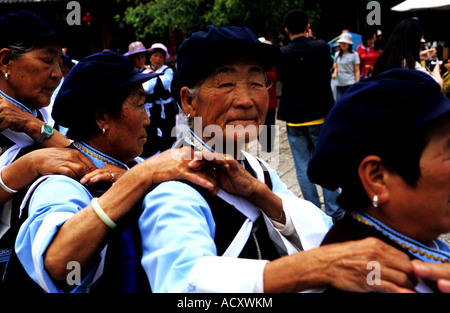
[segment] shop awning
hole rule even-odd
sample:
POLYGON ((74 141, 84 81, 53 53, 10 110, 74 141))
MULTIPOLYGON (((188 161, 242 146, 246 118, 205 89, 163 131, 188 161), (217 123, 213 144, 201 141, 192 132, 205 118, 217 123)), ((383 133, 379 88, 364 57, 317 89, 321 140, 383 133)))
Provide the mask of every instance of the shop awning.
POLYGON ((391 10, 396 11, 402 12, 409 11, 434 10, 450 10, 450 1, 446 0, 407 0, 391 8, 391 10))

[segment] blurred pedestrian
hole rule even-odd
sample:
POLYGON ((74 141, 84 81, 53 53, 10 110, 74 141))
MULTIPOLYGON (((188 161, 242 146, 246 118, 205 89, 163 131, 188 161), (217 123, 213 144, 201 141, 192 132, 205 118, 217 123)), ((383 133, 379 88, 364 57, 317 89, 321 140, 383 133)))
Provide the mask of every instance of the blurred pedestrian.
MULTIPOLYGON (((276 132, 276 113, 278 106, 278 98, 277 87, 278 79, 276 73, 276 68, 275 66, 267 72, 267 77, 270 83, 270 86, 268 90, 269 94, 269 104, 267 113, 264 124, 265 127, 259 137, 260 142, 262 151, 269 152, 269 153, 273 151, 276 132)), ((273 44, 263 37, 260 37, 259 40, 264 43, 269 44, 273 44)))
POLYGON ((148 71, 148 66, 146 66, 147 59, 148 53, 147 55, 147 50, 143 44, 143 43, 139 41, 135 41, 135 42, 130 43, 128 48, 128 52, 125 53, 124 56, 128 57, 132 62, 134 66, 139 72, 143 72, 148 71))
POLYGON ((369 77, 372 75, 373 68, 378 57, 378 53, 374 49, 374 44, 377 38, 376 34, 376 30, 370 27, 365 31, 362 37, 362 42, 357 48, 357 52, 359 56, 360 60, 360 65, 361 79, 369 77))
POLYGON ((432 71, 426 68, 421 65, 421 39, 423 38, 424 32, 422 24, 417 18, 409 18, 401 21, 395 28, 387 42, 384 50, 376 62, 374 69, 374 74, 381 73, 390 69, 398 68, 415 69, 430 74, 440 86, 443 90, 443 80, 440 73, 439 65, 435 66, 432 71))
POLYGON ((336 94, 336 102, 344 92, 354 84, 360 80, 360 62, 359 58, 358 53, 353 51, 352 46, 353 46, 352 37, 350 33, 343 33, 338 40, 340 47, 340 51, 336 53, 333 66, 334 71, 332 75, 332 79, 338 78, 336 94))
POLYGON ((167 47, 161 43, 154 43, 148 50, 150 62, 150 72, 159 74, 158 77, 149 81, 144 84, 144 89, 148 95, 145 106, 151 120, 151 124, 146 127, 146 129, 150 144, 144 146, 143 152, 141 156, 145 158, 171 148, 176 139, 174 128, 176 124, 176 119, 179 109, 171 94, 170 88, 174 73, 173 69, 165 63, 170 57, 167 47))
MULTIPOLYGON (((319 137, 321 128, 326 116, 334 103, 330 82, 331 76, 332 60, 328 44, 322 40, 316 40, 308 37, 310 27, 307 14, 299 8, 288 12, 285 17, 285 31, 291 40, 289 44, 281 48, 281 57, 276 69, 277 76, 282 84, 282 90, 278 113, 278 119, 286 121, 287 134, 293 156, 298 180, 303 197, 321 208, 321 203, 316 185, 310 182, 306 174, 308 165, 313 150, 319 137)), ((343 213, 336 204, 336 199, 340 192, 323 189, 323 195, 326 213, 335 218, 339 218, 343 213)))

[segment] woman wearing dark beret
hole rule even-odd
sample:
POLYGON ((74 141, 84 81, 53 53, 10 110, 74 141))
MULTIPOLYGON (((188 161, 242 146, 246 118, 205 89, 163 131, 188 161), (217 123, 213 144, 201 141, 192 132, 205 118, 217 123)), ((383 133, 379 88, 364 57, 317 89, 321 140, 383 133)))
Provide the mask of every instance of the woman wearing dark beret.
MULTIPOLYGON (((377 238, 403 252, 412 260, 417 282, 416 290, 420 292, 439 291, 450 292, 450 247, 437 237, 450 231, 450 101, 440 93, 440 87, 430 75, 417 70, 394 69, 372 77, 354 86, 336 104, 328 116, 309 166, 308 174, 312 181, 330 189, 341 188, 342 192, 337 202, 347 211, 346 216, 336 222, 322 242, 323 247, 333 243, 351 241, 371 237, 377 238)), ((372 284, 382 284, 386 277, 382 269, 377 277, 372 277, 372 284)))
MULTIPOLYGON (((17 237, 15 249, 21 265, 30 278, 35 282, 30 284, 46 292, 89 292, 100 276, 105 279, 110 262, 105 262, 105 255, 114 250, 111 238, 121 238, 128 225, 125 218, 131 212, 140 212, 133 209, 152 186, 169 179, 181 179, 197 183, 210 190, 215 189, 205 176, 199 176, 189 169, 186 154, 190 155, 192 151, 188 148, 163 153, 143 161, 139 156, 147 139, 145 129, 150 122, 144 108, 145 96, 142 83, 152 78, 157 74, 139 73, 127 58, 114 52, 105 51, 82 59, 67 75, 55 100, 52 115, 57 123, 69 129, 67 135, 74 140, 71 148, 80 152, 98 168, 112 165, 121 169, 120 178, 118 172, 102 172, 108 177, 109 185, 93 184, 96 173, 88 174, 80 181, 61 175, 44 176, 33 184, 25 200, 28 217, 22 225, 17 237), (73 267, 67 267, 75 260, 81 271, 80 281, 70 284, 67 278, 73 267)), ((18 278, 11 275, 13 287, 23 290, 25 285, 18 278)))
MULTIPOLYGON (((81 178, 89 171, 95 168, 87 158, 76 150, 60 150, 71 144, 69 140, 53 128, 54 122, 50 114, 51 98, 59 84, 63 75, 61 71, 62 57, 62 43, 68 38, 66 33, 56 31, 48 22, 38 15, 28 11, 19 11, 0 17, 0 183, 0 218, 0 250, 2 257, 0 261, 0 276, 4 277, 4 271, 10 258, 14 242, 21 201, 26 191, 24 188, 40 175, 56 173, 67 175, 74 178, 81 178), (50 150, 40 148, 52 147, 50 150)), ((90 177, 99 178, 95 174, 90 177)))

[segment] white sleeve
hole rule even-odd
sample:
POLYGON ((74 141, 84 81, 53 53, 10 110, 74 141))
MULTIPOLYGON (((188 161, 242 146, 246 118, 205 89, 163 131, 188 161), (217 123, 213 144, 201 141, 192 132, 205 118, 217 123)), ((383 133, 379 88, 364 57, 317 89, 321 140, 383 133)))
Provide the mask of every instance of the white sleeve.
POLYGON ((187 288, 186 292, 197 293, 261 293, 264 291, 263 284, 263 275, 264 269, 268 261, 266 260, 256 260, 214 256, 210 256, 198 259, 190 274, 189 273, 187 288))

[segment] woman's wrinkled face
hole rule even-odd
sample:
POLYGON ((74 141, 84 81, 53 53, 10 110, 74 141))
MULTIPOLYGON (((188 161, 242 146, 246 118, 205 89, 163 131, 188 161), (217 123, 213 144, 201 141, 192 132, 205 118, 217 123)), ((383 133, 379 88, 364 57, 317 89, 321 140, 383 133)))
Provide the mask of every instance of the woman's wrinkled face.
POLYGON ((23 53, 21 56, 12 58, 9 64, 9 78, 7 82, 10 90, 8 91, 10 96, 22 103, 31 109, 40 109, 49 105, 54 91, 58 86, 62 78, 62 50, 59 44, 38 45, 31 51, 23 53))
POLYGON ((145 128, 150 122, 148 115, 145 109, 145 103, 146 95, 141 84, 133 89, 129 96, 123 101, 122 109, 119 115, 110 117, 108 121, 109 128, 107 134, 109 142, 109 148, 112 150, 108 154, 125 163, 131 161, 142 153, 143 147, 147 140, 147 136, 145 128))
POLYGON ((152 65, 157 69, 164 65, 165 60, 165 54, 159 51, 156 51, 151 54, 150 59, 151 65, 152 65))
POLYGON ((268 83, 266 75, 263 69, 258 62, 248 59, 238 59, 225 65, 219 67, 202 82, 199 88, 198 96, 194 97, 192 104, 191 117, 202 117, 203 140, 207 141, 217 134, 213 130, 220 131, 224 141, 229 143, 234 141, 238 146, 255 139, 259 132, 259 126, 264 124, 265 117, 267 112, 269 99, 268 90, 268 83))

